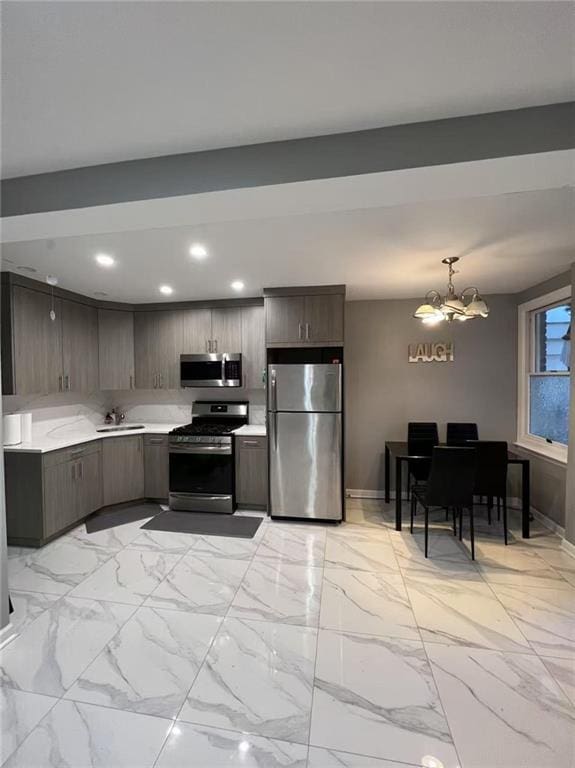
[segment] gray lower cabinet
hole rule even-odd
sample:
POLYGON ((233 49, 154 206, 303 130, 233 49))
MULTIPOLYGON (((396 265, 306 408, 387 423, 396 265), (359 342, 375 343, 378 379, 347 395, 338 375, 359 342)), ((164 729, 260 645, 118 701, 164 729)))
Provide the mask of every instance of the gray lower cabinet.
POLYGON ((262 509, 267 508, 268 500, 267 438, 262 436, 249 436, 241 437, 235 437, 236 443, 236 501, 239 506, 262 509))
POLYGON ((103 440, 102 451, 103 481, 103 505, 107 506, 144 497, 144 471, 143 440, 141 435, 136 436, 116 437, 103 440))
POLYGON ((168 435, 144 435, 144 494, 146 498, 157 499, 167 499, 169 492, 169 466, 168 435))
POLYGON ((17 545, 40 546, 71 527, 102 506, 102 458, 101 441, 95 441, 84 445, 43 454, 5 453, 6 502, 8 542, 17 545))

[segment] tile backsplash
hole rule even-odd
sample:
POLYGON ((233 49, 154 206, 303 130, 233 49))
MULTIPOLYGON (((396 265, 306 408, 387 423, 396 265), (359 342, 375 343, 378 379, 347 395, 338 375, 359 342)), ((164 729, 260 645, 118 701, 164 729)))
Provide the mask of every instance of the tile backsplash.
POLYGON ((188 423, 191 419, 192 401, 204 399, 233 400, 250 400, 250 424, 265 424, 265 392, 261 390, 237 390, 225 391, 209 389, 186 389, 182 390, 149 391, 145 390, 107 391, 92 394, 62 393, 43 396, 2 396, 2 413, 33 412, 33 440, 49 433, 65 436, 67 431, 77 431, 83 428, 90 429, 103 422, 106 413, 115 406, 125 413, 127 422, 188 423))

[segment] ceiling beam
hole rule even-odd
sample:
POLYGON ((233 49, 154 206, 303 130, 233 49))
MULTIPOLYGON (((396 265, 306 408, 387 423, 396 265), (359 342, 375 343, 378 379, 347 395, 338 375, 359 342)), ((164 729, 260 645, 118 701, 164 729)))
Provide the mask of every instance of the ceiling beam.
POLYGON ((199 194, 210 192, 360 175, 562 150, 575 148, 575 101, 556 104, 322 136, 113 163, 3 180, 1 187, 1 210, 4 217, 199 194))

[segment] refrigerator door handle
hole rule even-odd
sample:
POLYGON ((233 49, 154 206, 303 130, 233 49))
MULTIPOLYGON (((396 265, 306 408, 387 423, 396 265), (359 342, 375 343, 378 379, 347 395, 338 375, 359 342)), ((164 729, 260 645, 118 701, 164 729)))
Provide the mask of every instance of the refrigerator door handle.
POLYGON ((271 396, 271 410, 275 412, 277 409, 277 389, 276 372, 275 368, 272 368, 270 374, 271 396))

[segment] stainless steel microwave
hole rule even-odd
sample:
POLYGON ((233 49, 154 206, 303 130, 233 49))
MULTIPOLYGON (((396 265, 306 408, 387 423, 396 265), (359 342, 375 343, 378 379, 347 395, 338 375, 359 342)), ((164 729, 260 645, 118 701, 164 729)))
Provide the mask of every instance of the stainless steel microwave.
POLYGON ((223 353, 209 354, 181 354, 180 359, 180 377, 181 387, 242 387, 242 353, 223 353))

